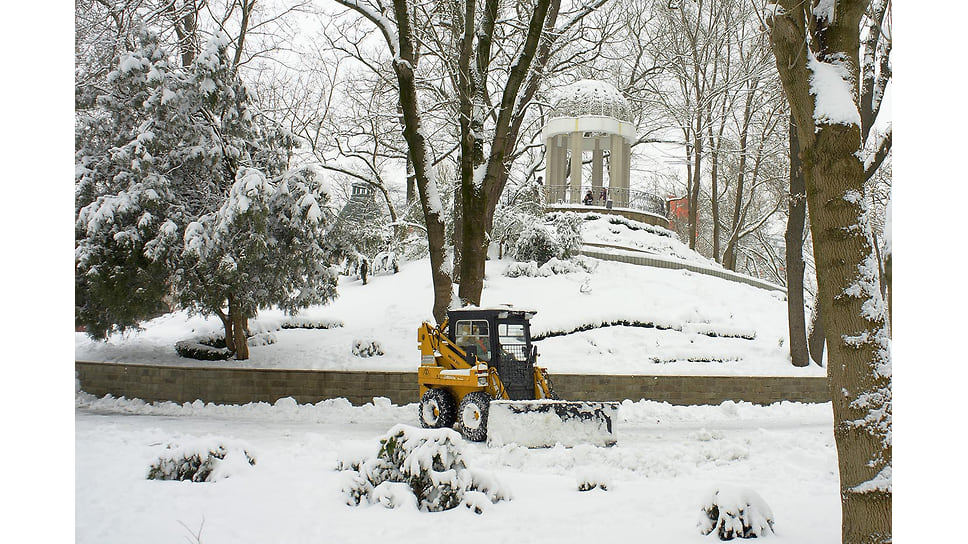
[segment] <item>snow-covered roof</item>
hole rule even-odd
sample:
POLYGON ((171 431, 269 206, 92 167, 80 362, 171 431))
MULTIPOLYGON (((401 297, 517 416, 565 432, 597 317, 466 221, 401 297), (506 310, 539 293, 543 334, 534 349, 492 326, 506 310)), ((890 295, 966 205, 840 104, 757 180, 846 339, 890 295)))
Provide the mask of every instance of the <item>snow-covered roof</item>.
POLYGON ((578 81, 562 88, 556 92, 552 99, 553 111, 551 117, 608 116, 620 120, 628 121, 631 117, 631 111, 629 103, 617 88, 604 81, 586 79, 578 81))

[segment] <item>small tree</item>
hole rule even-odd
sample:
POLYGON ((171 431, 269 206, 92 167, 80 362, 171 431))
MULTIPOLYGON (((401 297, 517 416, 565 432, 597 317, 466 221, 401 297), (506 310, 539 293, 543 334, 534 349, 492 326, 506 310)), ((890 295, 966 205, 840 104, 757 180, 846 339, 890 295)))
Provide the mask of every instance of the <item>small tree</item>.
POLYGON ((321 243, 326 224, 320 205, 328 200, 315 171, 308 169, 297 170, 286 175, 278 185, 272 183, 257 169, 245 169, 240 172, 227 200, 216 213, 206 215, 187 227, 185 237, 184 266, 179 277, 179 291, 183 303, 201 313, 217 315, 224 325, 226 346, 235 351, 237 359, 248 359, 247 322, 259 310, 275 305, 287 311, 293 311, 334 298, 337 274, 323 264, 327 255, 321 243))

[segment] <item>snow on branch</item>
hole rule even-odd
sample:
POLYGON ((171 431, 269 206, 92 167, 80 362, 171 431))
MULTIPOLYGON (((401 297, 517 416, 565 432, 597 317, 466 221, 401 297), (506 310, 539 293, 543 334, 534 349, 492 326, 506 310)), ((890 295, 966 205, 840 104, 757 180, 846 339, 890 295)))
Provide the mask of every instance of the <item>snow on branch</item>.
POLYGON ((396 23, 387 16, 388 10, 379 0, 375 2, 367 2, 359 0, 336 0, 336 2, 355 11, 373 23, 382 33, 387 44, 390 49, 391 55, 395 58, 399 56, 399 42, 396 30, 396 23))

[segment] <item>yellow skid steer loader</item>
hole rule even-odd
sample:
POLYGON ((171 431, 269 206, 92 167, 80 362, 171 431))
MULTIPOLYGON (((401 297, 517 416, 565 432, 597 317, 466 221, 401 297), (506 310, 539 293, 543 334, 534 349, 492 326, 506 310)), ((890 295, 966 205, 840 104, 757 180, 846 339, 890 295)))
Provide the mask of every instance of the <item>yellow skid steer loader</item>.
POLYGON ((609 446, 616 444, 614 427, 618 402, 580 402, 559 400, 553 389, 547 370, 536 365, 537 351, 530 338, 530 320, 536 312, 501 306, 494 308, 467 308, 449 311, 447 320, 438 327, 426 322, 418 330, 418 341, 421 357, 418 379, 421 398, 419 409, 420 424, 426 428, 457 427, 464 437, 473 441, 487 441, 489 445, 517 444, 528 447, 572 446, 582 444, 609 446))

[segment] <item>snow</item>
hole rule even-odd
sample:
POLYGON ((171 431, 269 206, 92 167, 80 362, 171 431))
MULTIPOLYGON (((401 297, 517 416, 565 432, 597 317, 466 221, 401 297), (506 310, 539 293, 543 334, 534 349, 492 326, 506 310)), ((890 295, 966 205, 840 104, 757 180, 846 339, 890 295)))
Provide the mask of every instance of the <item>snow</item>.
MULTIPOLYGON (((507 278, 502 274, 512 261, 488 261, 482 307, 507 303, 538 311, 532 320, 532 335, 538 338, 539 362, 553 373, 577 373, 805 376, 824 376, 824 369, 816 366, 798 369, 789 362, 785 301, 781 294, 686 271, 654 268, 588 259, 598 264, 593 273, 581 271, 538 278, 530 277, 507 278)), ((340 276, 337 299, 328 305, 310 307, 291 319, 278 310, 263 311, 250 325, 253 332, 274 332, 278 340, 274 345, 252 347, 246 367, 351 370, 413 371, 419 364, 415 333, 422 321, 431 321, 432 285, 429 260, 401 263, 399 273, 372 275, 365 286, 355 277, 340 276), (352 355, 353 345, 359 339, 377 340, 385 355, 365 358, 352 355), (343 326, 324 329, 281 328, 286 322, 315 321, 339 321, 343 326)), ((92 341, 82 333, 75 333, 76 360, 172 365, 229 366, 241 363, 231 361, 203 362, 180 358, 174 350, 175 341, 222 332, 218 318, 205 318, 178 311, 143 323, 143 330, 113 337, 106 343, 92 341)))
POLYGON ((679 407, 647 401, 627 401, 621 404, 619 445, 609 448, 588 447, 531 449, 510 445, 495 447, 458 440, 467 468, 498 480, 511 499, 492 504, 485 498, 475 502, 484 507, 481 516, 463 507, 440 513, 419 512, 403 489, 381 489, 377 503, 348 507, 342 490, 351 472, 336 470, 341 462, 378 449, 379 439, 396 426, 416 422, 416 405, 396 406, 381 398, 357 408, 340 399, 300 406, 290 399, 237 406, 162 403, 148 404, 135 400, 92 397, 78 392, 75 410, 75 542, 103 544, 137 542, 371 542, 388 539, 398 542, 425 542, 429 535, 458 535, 466 543, 519 542, 523 534, 532 542, 630 541, 646 535, 654 542, 710 542, 699 531, 697 521, 711 488, 753 489, 773 511, 777 544, 840 542, 840 504, 830 405, 782 403, 767 407, 738 403, 699 407, 679 407), (146 480, 146 470, 170 445, 209 444, 215 441, 228 445, 241 444, 257 459, 253 466, 232 465, 231 477, 208 483, 146 480), (607 490, 578 491, 581 481, 605 482, 607 490), (403 502, 390 510, 380 500, 403 502))
POLYGON ((843 62, 822 62, 810 53, 808 61, 808 67, 812 74, 809 92, 815 96, 814 118, 817 123, 853 125, 861 126, 860 116, 858 108, 854 100, 850 74, 843 62))
POLYGON ((558 90, 552 98, 553 108, 552 117, 574 117, 600 115, 626 121, 631 118, 629 103, 617 88, 605 81, 585 79, 577 81, 558 90))
MULTIPOLYGON (((629 541, 646 535, 655 542, 708 542, 698 522, 711 489, 750 489, 773 511, 777 543, 835 543, 840 539, 839 483, 830 404, 778 403, 768 407, 728 401, 718 406, 677 406, 633 398, 619 403, 615 421, 617 444, 609 448, 586 444, 530 449, 508 440, 499 445, 456 440, 463 459, 476 480, 498 483, 507 500, 492 502, 486 494, 469 490, 461 507, 443 512, 425 513, 404 487, 395 482, 380 483, 360 506, 348 506, 344 490, 355 481, 347 463, 375 450, 390 430, 417 424, 417 404, 395 405, 383 397, 358 407, 341 398, 301 405, 291 398, 243 405, 152 403, 108 396, 99 399, 76 390, 74 412, 74 502, 76 543, 189 542, 425 542, 429 535, 459 534, 462 542, 518 542, 524 534, 533 542, 629 541), (214 482, 148 481, 146 472, 165 452, 210 449, 222 444, 230 451, 214 482), (249 466, 242 449, 256 460, 249 466)), ((782 294, 691 272, 585 259, 584 266, 563 267, 548 277, 506 277, 509 260, 488 260, 482 308, 506 304, 537 311, 532 322, 542 365, 554 373, 757 375, 823 376, 824 368, 793 368, 786 350, 786 305, 782 294)), ((431 319, 432 284, 428 259, 400 263, 400 273, 373 274, 365 287, 356 277, 340 277, 339 298, 328 305, 311 307, 292 317, 270 309, 249 324, 253 333, 274 333, 276 343, 250 347, 250 361, 198 362, 178 357, 173 348, 178 340, 221 332, 219 320, 174 312, 144 323, 142 329, 95 344, 80 332, 75 335, 75 359, 146 364, 415 371, 420 362, 415 332, 420 322, 431 319), (353 342, 362 338, 378 342, 385 354, 364 358, 353 356, 353 342)), ((583 239, 659 253, 670 259, 704 261, 661 231, 585 220, 583 239)))

